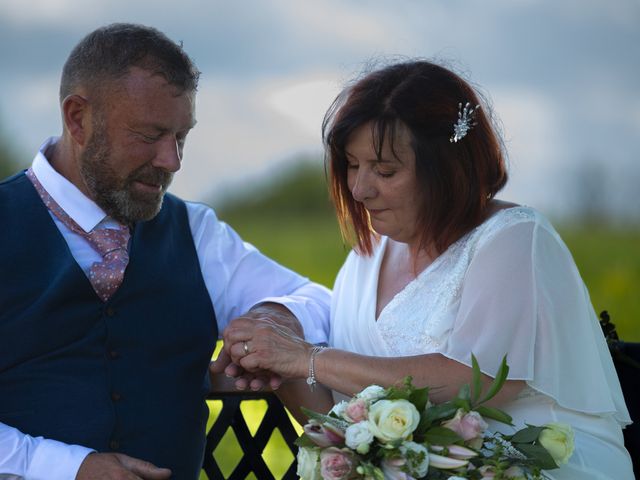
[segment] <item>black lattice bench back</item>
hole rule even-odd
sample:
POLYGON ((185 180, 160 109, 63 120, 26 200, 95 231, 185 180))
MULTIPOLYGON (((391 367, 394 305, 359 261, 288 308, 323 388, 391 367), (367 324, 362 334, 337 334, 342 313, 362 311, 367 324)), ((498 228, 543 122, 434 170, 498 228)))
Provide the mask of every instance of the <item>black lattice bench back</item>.
MULTIPOLYGON (((293 443, 298 435, 286 411, 277 396, 273 393, 257 392, 220 391, 210 394, 209 400, 222 401, 222 407, 217 416, 212 410, 213 425, 208 429, 202 478, 217 479, 243 480, 252 474, 259 480, 286 479, 295 479, 297 465, 295 459, 297 448, 293 443), (247 423, 243 410, 264 410, 266 402, 266 409, 257 428, 254 421, 250 421, 251 427, 247 423), (272 461, 268 462, 262 455, 268 450, 272 461)), ((215 402, 209 406, 216 407, 215 402)))

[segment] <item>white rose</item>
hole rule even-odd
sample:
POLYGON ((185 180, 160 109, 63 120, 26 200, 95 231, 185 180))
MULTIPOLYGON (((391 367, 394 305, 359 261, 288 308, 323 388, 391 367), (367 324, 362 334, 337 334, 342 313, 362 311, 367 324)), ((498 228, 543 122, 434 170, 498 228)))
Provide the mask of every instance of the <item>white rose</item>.
POLYGON ((344 418, 344 416, 348 402, 347 402, 343 400, 333 406, 329 413, 333 413, 340 418, 344 418))
POLYGON ((370 428, 374 436, 383 442, 388 442, 396 440, 405 439, 410 436, 417 427, 420 419, 419 413, 413 404, 406 400, 402 399, 396 400, 380 400, 372 405, 369 412, 369 418, 370 428))
POLYGON ((300 447, 297 456, 297 476, 304 480, 321 480, 319 457, 318 450, 304 447, 300 447))
POLYGON ((369 452, 369 447, 373 440, 373 434, 370 429, 369 422, 367 421, 363 421, 358 423, 350 425, 346 430, 345 435, 345 442, 348 447, 363 455, 369 452))
POLYGON ((377 385, 370 385, 363 390, 358 394, 356 396, 365 400, 369 402, 374 402, 384 397, 387 391, 382 387, 377 385))
POLYGON ((417 478, 425 477, 428 471, 429 463, 429 453, 426 447, 411 441, 407 441, 400 446, 400 450, 407 461, 407 465, 412 477, 417 478))
POLYGON ((559 465, 567 463, 574 450, 574 435, 573 431, 569 425, 562 423, 553 422, 548 424, 544 425, 545 429, 540 434, 538 438, 539 443, 546 449, 556 462, 559 465))

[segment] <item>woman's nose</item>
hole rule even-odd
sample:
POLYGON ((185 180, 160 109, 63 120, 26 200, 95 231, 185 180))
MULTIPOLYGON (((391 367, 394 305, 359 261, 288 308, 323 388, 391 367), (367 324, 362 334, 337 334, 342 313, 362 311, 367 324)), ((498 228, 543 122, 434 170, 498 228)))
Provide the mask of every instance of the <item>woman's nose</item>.
POLYGON ((368 173, 363 171, 362 169, 358 169, 353 178, 353 182, 351 190, 352 195, 355 200, 359 202, 362 202, 375 196, 375 188, 372 182, 368 173))

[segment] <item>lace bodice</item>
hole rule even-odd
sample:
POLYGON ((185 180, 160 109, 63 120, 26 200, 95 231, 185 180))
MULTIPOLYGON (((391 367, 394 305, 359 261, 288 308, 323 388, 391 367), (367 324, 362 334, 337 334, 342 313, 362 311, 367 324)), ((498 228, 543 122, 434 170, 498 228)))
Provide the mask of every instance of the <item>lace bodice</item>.
MULTIPOLYGON (((447 332, 451 330, 452 309, 459 299, 467 270, 477 248, 498 232, 510 225, 523 221, 533 221, 534 212, 524 206, 498 211, 493 217, 455 242, 389 302, 381 312, 377 322, 377 327, 392 353, 397 356, 412 355, 437 351, 443 345, 447 332)), ((384 250, 384 245, 380 245, 380 250, 384 250)))

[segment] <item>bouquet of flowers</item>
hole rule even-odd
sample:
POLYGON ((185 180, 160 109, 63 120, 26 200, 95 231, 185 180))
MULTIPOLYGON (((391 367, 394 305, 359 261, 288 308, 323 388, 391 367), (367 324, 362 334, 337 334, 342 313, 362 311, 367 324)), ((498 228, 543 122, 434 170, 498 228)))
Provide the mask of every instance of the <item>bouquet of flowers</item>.
POLYGON ((479 479, 545 479, 543 470, 558 468, 559 464, 566 463, 573 452, 573 432, 568 425, 555 423, 539 426, 528 425, 512 435, 488 432, 485 417, 511 425, 511 417, 501 410, 483 405, 497 394, 506 380, 508 369, 505 357, 493 382, 485 394, 481 393, 481 373, 476 359, 472 355, 472 386, 464 385, 454 400, 435 405, 428 398, 429 389, 413 387, 410 376, 406 378, 402 386, 385 389, 376 385, 369 386, 349 400, 340 402, 326 415, 304 409, 309 421, 298 441, 298 475, 305 480, 327 479, 332 480, 354 479, 391 480, 429 479, 446 480, 479 479))

